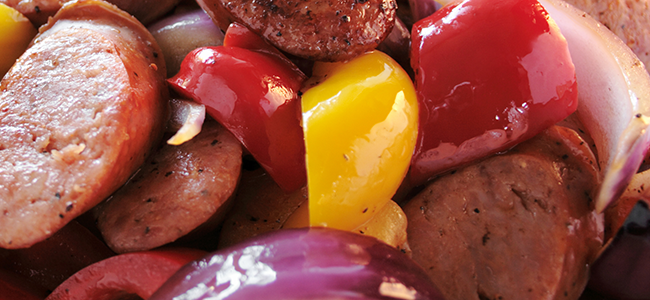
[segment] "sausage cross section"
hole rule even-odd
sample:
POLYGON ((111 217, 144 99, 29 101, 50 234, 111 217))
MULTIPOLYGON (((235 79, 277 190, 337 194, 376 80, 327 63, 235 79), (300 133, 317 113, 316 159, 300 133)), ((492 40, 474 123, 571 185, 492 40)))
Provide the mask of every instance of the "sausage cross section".
POLYGON ((244 24, 254 32, 262 36, 279 49, 291 54, 307 59, 323 61, 339 61, 348 60, 377 47, 389 34, 394 26, 397 7, 396 0, 299 0, 284 1, 268 0, 258 1, 236 0, 197 0, 199 4, 221 28, 225 31, 230 23, 237 22, 244 24))
POLYGON ((33 44, 19 59, 0 84, 0 248, 23 248, 47 238, 70 221, 106 198, 127 180, 142 163, 152 148, 160 139, 169 114, 168 91, 164 82, 166 70, 161 53, 153 37, 136 19, 104 1, 83 0, 66 4, 50 22, 41 29, 33 44))
POLYGON ((197 136, 179 146, 165 145, 151 156, 136 175, 105 202, 96 207, 93 211, 97 217, 97 224, 107 244, 118 253, 148 250, 175 241, 193 231, 197 236, 206 231, 210 231, 220 225, 229 207, 239 180, 242 162, 242 145, 230 132, 213 120, 209 120, 197 136))
POLYGON ((490 158, 434 181, 404 207, 408 220, 408 239, 414 260, 423 267, 447 299, 578 299, 587 282, 588 276, 587 264, 592 262, 602 243, 602 220, 591 207, 589 195, 593 194, 597 179, 594 156, 575 133, 565 128, 553 127, 535 138, 520 145, 506 154, 490 158))

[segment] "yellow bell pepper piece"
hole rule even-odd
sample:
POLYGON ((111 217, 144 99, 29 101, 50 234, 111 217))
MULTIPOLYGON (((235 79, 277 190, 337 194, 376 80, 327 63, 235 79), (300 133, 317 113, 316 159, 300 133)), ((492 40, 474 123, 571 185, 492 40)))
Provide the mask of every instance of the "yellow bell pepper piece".
POLYGON ((37 33, 36 29, 26 17, 16 10, 4 4, 0 3, 0 79, 9 70, 19 56, 25 51, 32 39, 37 33))
POLYGON ((314 76, 307 84, 312 86, 302 95, 302 114, 306 151, 309 203, 309 225, 314 226, 324 226, 347 230, 352 230, 365 223, 391 199, 407 172, 416 141, 418 124, 418 105, 413 83, 405 71, 387 55, 378 51, 372 51, 348 62, 318 63, 314 66, 314 76))

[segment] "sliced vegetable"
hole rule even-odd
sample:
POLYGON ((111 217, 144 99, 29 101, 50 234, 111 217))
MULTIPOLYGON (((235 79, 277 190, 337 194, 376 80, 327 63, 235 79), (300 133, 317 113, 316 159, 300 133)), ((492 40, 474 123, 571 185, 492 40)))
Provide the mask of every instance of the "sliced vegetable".
POLYGON ((148 27, 163 52, 167 68, 167 76, 170 77, 175 75, 180 69, 181 64, 186 55, 193 50, 199 47, 208 46, 219 46, 223 44, 224 35, 222 31, 215 25, 207 14, 202 10, 198 8, 174 14, 160 20, 148 27))
POLYGON ((171 117, 169 121, 167 130, 176 133, 166 141, 171 145, 179 145, 191 139, 200 133, 203 124, 205 120, 205 105, 190 101, 179 99, 170 99, 171 109, 171 117))
POLYGON ((191 52, 185 59, 178 74, 169 80, 170 85, 182 95, 205 105, 208 113, 232 132, 281 187, 284 191, 295 191, 306 183, 303 135, 299 119, 299 91, 305 78, 303 74, 287 60, 257 48, 251 50, 226 45, 218 47, 202 47, 191 52))
POLYGON ((533 136, 572 113, 577 108, 577 89, 574 69, 565 39, 555 23, 535 0, 506 0, 502 1, 469 0, 449 4, 430 16, 413 25, 411 60, 416 75, 415 82, 421 107, 420 112, 420 131, 411 171, 411 178, 415 184, 420 184, 433 176, 458 166, 511 147, 533 136))
POLYGON ((26 277, 46 289, 53 290, 73 274, 87 266, 112 256, 115 254, 99 239, 86 228, 75 221, 72 221, 47 239, 35 244, 28 248, 11 250, 0 249, 0 269, 4 269, 26 277))
POLYGON ((417 134, 418 110, 414 87, 406 72, 390 57, 380 51, 372 51, 344 63, 315 63, 313 81, 302 96, 303 126, 305 138, 309 201, 309 221, 312 226, 324 226, 347 230, 351 230, 366 222, 391 199, 405 176, 413 151, 417 134))
POLYGON ((604 26, 585 13, 562 1, 552 0, 539 1, 557 22, 568 43, 576 69, 579 92, 579 105, 577 109, 578 116, 596 143, 602 182, 595 200, 597 212, 601 212, 622 194, 633 176, 637 171, 647 150, 650 146, 650 96, 650 77, 643 65, 629 47, 604 26))
POLYGON ((32 38, 36 35, 37 31, 29 20, 18 11, 0 2, 0 33, 0 79, 9 70, 16 60, 27 48, 32 38))
POLYGON ((145 300, 154 293, 167 279, 184 265, 205 255, 205 252, 198 250, 177 248, 179 249, 169 249, 130 253, 114 256, 91 265, 74 274, 54 290, 46 299, 50 300, 61 299, 95 300, 120 299, 131 299, 126 297, 135 295, 145 300))
POLYGON ((229 248, 212 253, 185 266, 175 274, 148 299, 270 299, 432 299, 442 299, 438 291, 421 268, 399 251, 373 238, 344 231, 324 228, 306 228, 299 229, 275 231, 229 248))
POLYGON ((0 269, 0 300, 14 300, 18 299, 23 300, 42 300, 48 295, 48 291, 43 287, 18 274, 0 269))

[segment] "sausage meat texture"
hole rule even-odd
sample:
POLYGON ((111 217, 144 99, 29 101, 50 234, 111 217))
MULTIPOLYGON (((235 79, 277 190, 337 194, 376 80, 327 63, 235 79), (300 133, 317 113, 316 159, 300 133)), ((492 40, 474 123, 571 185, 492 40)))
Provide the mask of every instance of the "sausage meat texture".
POLYGON ((83 0, 66 4, 42 29, 31 46, 19 59, 0 84, 0 248, 25 248, 48 237, 73 219, 105 199, 128 179, 143 162, 153 146, 160 140, 169 113, 168 92, 164 81, 166 72, 164 61, 154 38, 136 19, 112 5, 97 0, 83 0))
POLYGON ((576 134, 568 129, 556 126, 502 155, 498 155, 456 171, 433 182, 403 207, 408 219, 408 239, 413 259, 423 267, 447 299, 578 299, 587 282, 588 276, 587 264, 593 261, 602 243, 602 221, 594 211, 590 202, 597 180, 594 155, 576 134))
POLYGON ((204 9, 221 29, 225 31, 230 23, 237 22, 244 24, 254 32, 262 36, 277 48, 293 55, 311 60, 328 61, 341 61, 350 59, 375 48, 388 36, 394 26, 397 7, 396 0, 301 0, 279 1, 272 0, 258 1, 234 0, 197 0, 198 4, 204 9))
MULTIPOLYGON (((162 16, 176 6, 182 0, 108 0, 106 1, 116 5, 121 9, 135 16, 138 20, 144 24, 148 24, 162 16)), ((64 3, 73 1, 75 0, 0 0, 0 2, 17 10, 27 17, 34 25, 38 26, 47 23, 49 17, 52 17, 61 7, 64 3)))
POLYGON ((242 145, 231 133, 215 121, 210 119, 204 124, 200 133, 192 139, 178 146, 165 145, 154 153, 145 163, 135 176, 108 199, 92 210, 97 217, 97 224, 107 244, 118 253, 147 250, 175 241, 193 231, 198 235, 197 231, 210 231, 220 225, 229 207, 239 180, 242 162, 242 145))

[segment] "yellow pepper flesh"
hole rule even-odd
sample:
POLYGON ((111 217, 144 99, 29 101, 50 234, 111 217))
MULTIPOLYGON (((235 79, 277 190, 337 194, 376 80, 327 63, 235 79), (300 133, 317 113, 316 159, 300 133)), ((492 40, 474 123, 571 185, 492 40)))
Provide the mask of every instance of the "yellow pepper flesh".
POLYGON ((391 199, 407 172, 417 137, 418 119, 418 105, 413 83, 405 71, 387 55, 375 50, 347 62, 317 63, 314 67, 314 78, 320 82, 306 91, 302 97, 303 128, 305 137, 309 201, 309 222, 311 226, 324 226, 347 230, 353 230, 368 220, 391 199))
POLYGON ((26 49, 37 32, 33 25, 26 17, 16 10, 4 4, 0 3, 0 79, 9 70, 16 60, 26 49))

